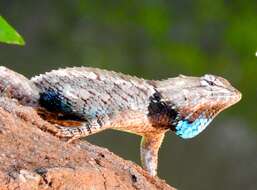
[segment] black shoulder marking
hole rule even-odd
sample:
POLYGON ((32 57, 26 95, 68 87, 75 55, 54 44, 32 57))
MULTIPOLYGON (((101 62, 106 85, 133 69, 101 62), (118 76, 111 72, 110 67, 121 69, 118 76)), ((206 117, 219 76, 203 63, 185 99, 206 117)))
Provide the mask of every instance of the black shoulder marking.
POLYGON ((175 120, 177 117, 178 113, 174 108, 173 110, 172 106, 173 108, 172 103, 163 101, 162 98, 161 94, 157 91, 149 98, 150 102, 148 108, 148 115, 149 117, 158 115, 161 116, 165 116, 169 118, 169 124, 168 124, 171 129, 171 130, 175 130, 175 128, 172 124, 175 120))

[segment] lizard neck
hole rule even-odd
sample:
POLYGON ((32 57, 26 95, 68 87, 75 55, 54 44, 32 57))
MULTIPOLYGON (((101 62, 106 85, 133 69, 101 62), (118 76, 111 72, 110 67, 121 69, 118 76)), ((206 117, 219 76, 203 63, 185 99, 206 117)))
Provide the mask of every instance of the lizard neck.
POLYGON ((157 127, 163 127, 171 130, 175 132, 177 136, 186 139, 191 138, 196 136, 204 130, 209 124, 218 112, 219 108, 209 110, 210 113, 206 113, 209 111, 199 109, 195 112, 189 113, 188 114, 186 110, 180 109, 170 101, 164 100, 166 99, 162 97, 161 93, 156 90, 155 92, 149 99, 150 102, 148 106, 148 116, 153 124, 157 127))
POLYGON ((158 127, 162 127, 169 128, 174 131, 176 130, 174 125, 173 124, 175 121, 176 123, 176 118, 178 118, 178 113, 174 108, 171 103, 163 100, 161 95, 155 88, 155 92, 149 98, 148 112, 148 116, 152 122, 152 123, 158 127))

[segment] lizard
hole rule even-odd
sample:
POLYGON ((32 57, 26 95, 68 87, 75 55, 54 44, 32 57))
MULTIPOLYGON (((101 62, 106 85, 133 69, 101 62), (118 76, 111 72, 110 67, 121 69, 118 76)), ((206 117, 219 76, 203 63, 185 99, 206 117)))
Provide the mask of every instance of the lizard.
POLYGON ((238 102, 241 98, 241 93, 235 88, 224 78, 210 74, 206 74, 200 77, 196 77, 181 75, 163 80, 148 80, 120 73, 95 68, 85 67, 74 67, 55 70, 33 77, 28 81, 16 84, 18 89, 23 92, 18 93, 19 97, 25 97, 26 103, 38 108, 38 113, 45 119, 52 123, 56 124, 58 131, 55 135, 59 137, 69 138, 68 142, 100 132, 107 129, 113 129, 127 132, 142 136, 140 148, 140 154, 142 166, 151 176, 157 176, 158 158, 158 152, 167 131, 172 131, 178 136, 184 139, 189 139, 194 137, 201 133, 220 112, 238 102))

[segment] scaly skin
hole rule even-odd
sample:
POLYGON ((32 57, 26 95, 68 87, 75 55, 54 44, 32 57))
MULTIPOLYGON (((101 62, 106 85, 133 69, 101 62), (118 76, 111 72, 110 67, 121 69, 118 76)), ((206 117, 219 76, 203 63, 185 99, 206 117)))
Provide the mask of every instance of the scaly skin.
POLYGON ((241 99, 241 93, 231 86, 229 82, 223 78, 212 75, 205 75, 201 77, 190 77, 181 75, 177 77, 161 81, 145 80, 114 72, 92 68, 83 67, 54 70, 48 73, 37 76, 28 81, 24 81, 22 85, 26 83, 30 83, 33 93, 36 85, 37 90, 36 95, 30 98, 34 100, 38 98, 39 114, 49 121, 58 125, 59 131, 56 135, 60 137, 69 137, 70 141, 96 133, 106 129, 110 129, 120 130, 136 134, 142 136, 141 149, 141 159, 143 167, 147 170, 150 175, 157 175, 158 151, 162 143, 165 133, 170 130, 174 131, 178 136, 185 139, 194 137, 204 130, 216 115, 237 102, 241 99))

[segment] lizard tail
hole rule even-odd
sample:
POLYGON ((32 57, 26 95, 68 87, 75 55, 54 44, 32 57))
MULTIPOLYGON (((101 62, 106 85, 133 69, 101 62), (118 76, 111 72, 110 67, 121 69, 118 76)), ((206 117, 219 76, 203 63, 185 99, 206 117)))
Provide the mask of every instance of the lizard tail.
POLYGON ((3 66, 0 66, 0 96, 5 96, 5 97, 17 99, 22 105, 31 106, 35 107, 38 106, 39 95, 39 91, 35 85, 28 79, 22 75, 11 70, 3 66))

